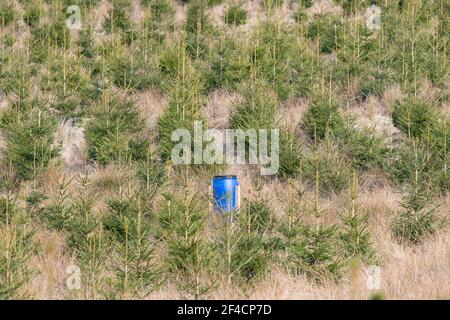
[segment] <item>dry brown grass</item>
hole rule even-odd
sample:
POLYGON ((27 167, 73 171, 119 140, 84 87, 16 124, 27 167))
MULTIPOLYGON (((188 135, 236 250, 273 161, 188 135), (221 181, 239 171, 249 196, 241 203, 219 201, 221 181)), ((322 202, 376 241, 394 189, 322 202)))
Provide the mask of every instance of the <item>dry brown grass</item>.
POLYGON ((219 89, 209 93, 208 100, 204 109, 204 114, 207 120, 209 128, 225 129, 229 127, 228 120, 231 113, 236 105, 244 98, 237 93, 231 92, 219 89))
POLYGON ((82 170, 86 161, 85 157, 86 153, 86 143, 84 135, 84 128, 74 126, 73 121, 69 120, 62 120, 59 125, 57 130, 55 139, 57 143, 61 145, 60 157, 63 162, 65 169, 69 172, 76 172, 82 170))
POLYGON ((313 6, 307 9, 306 11, 309 17, 310 16, 315 15, 332 14, 340 16, 344 13, 342 7, 336 4, 331 0, 317 0, 316 2, 315 0, 313 6))
POLYGON ((45 230, 40 230, 35 237, 35 240, 42 248, 40 253, 31 260, 30 265, 36 271, 36 275, 27 285, 23 290, 34 299, 63 299, 67 293, 66 281, 67 277, 67 267, 73 263, 73 259, 68 256, 64 246, 65 241, 63 236, 59 233, 45 230))
POLYGON ((135 98, 140 111, 142 116, 151 132, 155 132, 158 119, 162 114, 169 101, 169 99, 165 94, 158 90, 151 89, 144 92, 137 94, 135 98))
POLYGON ((390 110, 377 98, 371 96, 360 104, 357 104, 351 108, 349 108, 346 112, 356 117, 356 125, 361 128, 373 128, 377 134, 381 136, 388 142, 395 140, 401 133, 399 129, 394 126, 390 112, 390 110))

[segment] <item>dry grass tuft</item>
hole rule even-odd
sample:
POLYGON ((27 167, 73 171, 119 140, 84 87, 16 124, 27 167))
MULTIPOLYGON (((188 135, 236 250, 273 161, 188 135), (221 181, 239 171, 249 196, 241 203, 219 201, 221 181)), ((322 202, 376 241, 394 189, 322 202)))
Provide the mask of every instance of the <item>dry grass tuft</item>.
POLYGON ((351 109, 348 110, 348 114, 349 113, 356 117, 357 122, 355 123, 361 128, 373 128, 376 133, 384 137, 387 142, 392 141, 398 138, 401 133, 400 130, 395 127, 392 121, 389 110, 386 106, 382 104, 380 100, 372 96, 371 96, 361 104, 357 105, 351 109))
POLYGON ((217 89, 210 93, 206 105, 204 109, 204 114, 207 120, 209 128, 223 129, 227 129, 229 126, 228 122, 229 116, 232 112, 234 107, 244 98, 237 93, 233 92, 232 93, 221 89, 217 89))
POLYGON ((158 119, 162 114, 169 101, 169 99, 165 94, 158 90, 154 89, 150 89, 146 91, 137 94, 136 99, 137 103, 142 115, 146 122, 147 126, 152 132, 156 131, 156 127, 158 119))
POLYGON ((39 255, 33 258, 30 262, 30 266, 36 271, 36 275, 25 288, 26 292, 36 299, 52 300, 55 299, 63 299, 67 293, 66 283, 67 275, 67 268, 73 263, 73 259, 67 255, 65 248, 65 243, 64 236, 57 232, 53 232, 45 230, 39 230, 35 237, 35 241, 39 244, 41 251, 39 255))
POLYGON ((316 0, 318 1, 314 1, 314 2, 313 6, 312 6, 306 10, 308 16, 318 15, 331 14, 339 16, 343 16, 343 11, 342 7, 334 3, 334 1, 330 0, 316 0))
POLYGON ((55 138, 57 143, 61 144, 61 149, 60 156, 65 168, 67 172, 78 172, 82 170, 86 161, 85 157, 86 151, 86 143, 84 135, 84 128, 79 127, 75 127, 72 120, 62 120, 59 125, 56 134, 55 138))

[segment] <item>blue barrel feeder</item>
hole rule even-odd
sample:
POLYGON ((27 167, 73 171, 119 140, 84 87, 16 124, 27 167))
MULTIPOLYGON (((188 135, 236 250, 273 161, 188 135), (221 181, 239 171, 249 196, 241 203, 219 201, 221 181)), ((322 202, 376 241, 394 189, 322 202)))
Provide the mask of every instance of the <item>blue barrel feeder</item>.
POLYGON ((214 201, 214 207, 215 211, 223 213, 227 213, 236 211, 239 207, 240 203, 240 186, 236 175, 229 175, 225 176, 215 176, 212 180, 212 190, 214 201))

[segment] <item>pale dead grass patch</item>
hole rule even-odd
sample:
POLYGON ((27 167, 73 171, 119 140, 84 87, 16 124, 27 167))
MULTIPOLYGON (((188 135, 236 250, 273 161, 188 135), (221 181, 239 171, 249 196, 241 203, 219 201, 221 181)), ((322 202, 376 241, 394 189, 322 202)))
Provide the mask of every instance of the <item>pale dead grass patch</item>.
POLYGON ((186 22, 186 18, 187 10, 186 6, 181 5, 178 1, 173 1, 173 3, 172 3, 175 9, 174 22, 175 26, 179 28, 180 27, 186 22))
POLYGON ((257 25, 265 18, 265 14, 262 12, 261 7, 261 1, 259 0, 256 0, 252 1, 247 1, 243 4, 243 8, 247 11, 247 20, 245 24, 238 27, 241 30, 248 33, 252 32, 257 25))
POLYGON ((306 10, 307 15, 310 16, 318 15, 331 14, 339 16, 343 16, 343 11, 342 7, 334 3, 334 1, 330 0, 315 0, 313 6, 312 6, 306 10))
POLYGON ((394 105, 396 102, 404 97, 404 95, 399 85, 395 85, 391 86, 383 92, 381 99, 381 101, 384 107, 391 112, 392 112, 394 105))
POLYGON ((141 4, 140 0, 132 0, 132 6, 131 15, 131 19, 135 22, 137 26, 140 26, 145 15, 145 12, 141 6, 141 4))
POLYGON ((59 124, 56 133, 55 139, 57 143, 61 145, 60 157, 64 165, 65 169, 69 172, 78 172, 82 170, 85 164, 86 160, 85 158, 87 145, 84 134, 84 128, 74 126, 73 120, 62 120, 59 124))
POLYGON ((137 94, 136 97, 137 104, 142 115, 146 122, 147 126, 151 132, 156 132, 157 122, 159 118, 163 113, 166 107, 169 102, 169 97, 160 91, 155 89, 150 89, 148 90, 137 94))
POLYGON ((105 33, 103 29, 103 24, 110 11, 112 7, 112 6, 108 1, 104 0, 102 0, 97 6, 95 9, 93 16, 93 22, 95 23, 93 36, 94 34, 94 39, 96 43, 100 43, 104 40, 105 36, 105 33))
POLYGON ((231 92, 221 89, 217 89, 210 93, 206 104, 203 110, 203 112, 207 120, 208 125, 210 128, 223 129, 227 129, 229 126, 228 120, 230 115, 234 109, 237 104, 243 100, 242 96, 235 92, 231 92))
POLYGON ((280 124, 286 127, 292 131, 295 131, 298 127, 300 123, 304 113, 308 110, 308 101, 303 98, 292 98, 282 104, 279 109, 280 124))
POLYGON ((395 127, 393 123, 392 118, 389 112, 377 98, 370 96, 363 104, 351 110, 352 115, 356 115, 357 123, 361 128, 373 128, 377 134, 383 137, 388 142, 396 139, 402 133, 399 129, 395 127))
POLYGON ((39 230, 35 236, 35 240, 39 245, 41 249, 40 253, 32 258, 30 265, 37 273, 35 277, 27 284, 26 289, 35 299, 53 300, 54 299, 64 299, 67 290, 66 281, 68 274, 67 269, 75 260, 68 256, 65 247, 65 241, 63 235, 55 231, 39 230))
POLYGON ((225 15, 225 11, 229 8, 228 4, 224 3, 217 5, 207 9, 207 13, 210 20, 214 25, 218 26, 222 26, 226 23, 224 21, 225 15))

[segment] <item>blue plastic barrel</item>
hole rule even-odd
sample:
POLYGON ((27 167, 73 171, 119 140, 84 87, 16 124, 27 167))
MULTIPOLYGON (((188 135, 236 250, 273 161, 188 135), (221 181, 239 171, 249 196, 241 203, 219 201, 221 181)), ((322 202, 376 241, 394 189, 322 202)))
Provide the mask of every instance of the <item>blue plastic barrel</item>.
POLYGON ((238 209, 239 205, 239 201, 240 193, 239 184, 237 176, 233 175, 229 175, 227 176, 215 176, 212 180, 212 189, 214 201, 214 209, 219 212, 232 212, 238 209))

